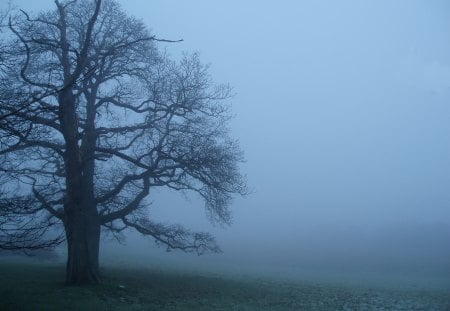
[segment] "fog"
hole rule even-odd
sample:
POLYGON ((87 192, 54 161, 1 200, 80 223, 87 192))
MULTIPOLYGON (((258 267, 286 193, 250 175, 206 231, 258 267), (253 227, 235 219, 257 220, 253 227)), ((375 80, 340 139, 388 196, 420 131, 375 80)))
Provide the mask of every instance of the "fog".
MULTIPOLYGON (((124 10, 145 21, 157 37, 174 40, 183 39, 181 43, 159 43, 176 58, 183 51, 198 51, 203 62, 211 64, 210 71, 215 81, 230 83, 235 93, 231 101, 234 117, 230 124, 231 135, 240 141, 246 160, 242 167, 251 191, 245 198, 237 197, 231 206, 234 221, 231 227, 210 224, 198 197, 171 192, 155 191, 150 196, 150 215, 163 222, 183 224, 193 229, 209 231, 215 234, 224 253, 200 257, 157 249, 152 240, 127 233, 126 246, 112 247, 107 238, 102 248, 129 258, 159 258, 168 262, 209 264, 210 269, 223 265, 238 268, 262 266, 280 269, 298 269, 344 273, 349 270, 390 274, 403 273, 450 278, 450 3, 445 1, 213 1, 121 0, 124 10)), ((14 5, 33 12, 53 7, 52 1, 15 0, 14 5)))

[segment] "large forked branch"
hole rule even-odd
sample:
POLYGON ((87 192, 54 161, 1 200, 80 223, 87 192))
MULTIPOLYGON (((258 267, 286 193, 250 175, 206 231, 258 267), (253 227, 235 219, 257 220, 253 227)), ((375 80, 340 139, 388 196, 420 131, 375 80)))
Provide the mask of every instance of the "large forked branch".
POLYGON ((50 89, 54 92, 57 91, 57 87, 51 84, 34 81, 33 81, 27 76, 26 72, 28 68, 30 62, 31 54, 31 49, 24 37, 13 27, 11 19, 11 17, 8 24, 9 28, 25 47, 26 55, 24 64, 21 68, 20 73, 21 78, 27 83, 30 85, 46 89, 50 89))
POLYGON ((95 203, 97 204, 101 204, 106 202, 110 200, 120 193, 128 183, 139 180, 143 179, 144 181, 148 176, 148 172, 144 172, 144 173, 137 175, 127 175, 122 178, 113 189, 112 189, 100 196, 95 199, 95 203))
MULTIPOLYGON (((98 17, 100 10, 101 0, 96 0, 95 3, 96 3, 94 12, 89 21, 87 27, 85 38, 82 49, 80 53, 78 62, 76 67, 72 75, 70 84, 72 84, 78 79, 82 72, 86 64, 88 52, 91 44, 92 36, 94 25, 98 17)), ((54 0, 57 6, 61 13, 65 15, 64 8, 60 5, 58 0, 54 0)), ((68 47, 67 39, 64 32, 63 40, 64 38, 63 45, 68 47)))
POLYGON ((122 218, 139 208, 140 204, 145 197, 149 194, 150 182, 148 176, 147 178, 143 178, 143 187, 141 191, 136 195, 134 199, 123 208, 117 211, 104 215, 101 219, 102 223, 108 223, 113 221, 119 218, 122 218))
MULTIPOLYGON (((14 28, 10 19, 8 24, 9 28, 17 37, 24 46, 26 53, 25 61, 21 68, 20 73, 23 80, 28 84, 46 89, 52 90, 34 98, 28 103, 25 102, 6 114, 0 115, 0 120, 16 115, 29 107, 33 104, 48 97, 56 95, 77 83, 82 73, 87 60, 87 56, 91 41, 94 25, 100 11, 101 0, 97 0, 95 10, 89 21, 87 29, 86 36, 78 61, 77 65, 72 75, 67 80, 61 88, 51 84, 33 81, 27 77, 26 72, 29 66, 31 55, 31 50, 27 40, 14 28)), ((62 46, 63 53, 67 53, 68 42, 65 34, 66 28, 65 24, 61 25, 59 24, 46 22, 46 23, 57 27, 60 31, 62 35, 62 46)), ((57 6, 61 15, 65 17, 65 10, 66 6, 75 1, 70 2, 65 5, 61 5, 58 0, 54 0, 57 6)), ((68 74, 69 65, 67 55, 65 55, 65 66, 68 74)), ((33 21, 25 11, 21 10, 26 17, 28 21, 33 21)), ((39 19, 34 21, 43 22, 43 21, 39 19)), ((81 78, 84 79, 86 75, 81 78)), ((58 126, 54 124, 53 127, 58 126)))
POLYGON ((218 253, 222 251, 217 244, 214 237, 208 233, 202 232, 192 232, 179 225, 168 225, 156 224, 145 218, 141 218, 131 221, 124 217, 121 219, 125 225, 134 229, 143 235, 152 236, 158 244, 167 245, 167 251, 174 249, 178 249, 187 252, 193 252, 199 255, 206 253, 218 253))
POLYGON ((40 204, 45 209, 52 215, 57 218, 61 220, 63 219, 64 215, 62 212, 55 210, 53 206, 57 203, 61 204, 63 200, 60 200, 60 202, 51 202, 47 201, 45 197, 40 193, 36 187, 36 180, 34 179, 32 187, 32 191, 35 197, 40 204))

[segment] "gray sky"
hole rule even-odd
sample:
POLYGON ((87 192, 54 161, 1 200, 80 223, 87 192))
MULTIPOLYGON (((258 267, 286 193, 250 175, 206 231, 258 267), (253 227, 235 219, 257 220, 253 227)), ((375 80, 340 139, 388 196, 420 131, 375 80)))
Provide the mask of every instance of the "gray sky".
POLYGON ((142 17, 158 36, 172 39, 183 38, 185 42, 176 46, 168 46, 169 51, 180 49, 200 52, 205 62, 211 63, 211 70, 217 81, 229 81, 237 94, 232 101, 236 117, 231 127, 246 153, 247 162, 244 167, 254 194, 243 200, 237 200, 235 207, 235 226, 250 227, 297 226, 335 222, 364 224, 398 222, 425 222, 448 221, 450 214, 450 39, 450 5, 445 1, 364 1, 188 1, 123 1, 125 8, 135 15, 142 17))
MULTIPOLYGON (((123 7, 131 14, 143 19, 159 38, 184 39, 182 43, 162 45, 175 56, 183 50, 199 51, 204 62, 211 64, 211 72, 216 82, 230 82, 236 94, 232 101, 235 117, 231 125, 232 134, 240 140, 247 161, 242 167, 253 193, 245 199, 237 198, 233 204, 234 224, 228 229, 213 228, 227 252, 240 247, 256 254, 269 246, 275 251, 288 253, 297 247, 301 250, 309 244, 330 245, 338 239, 374 234, 387 241, 396 235, 409 237, 407 244, 415 241, 424 247, 430 241, 447 245, 444 254, 450 253, 448 244, 450 225, 450 1, 296 1, 120 0, 123 7), (429 234, 421 243, 416 237, 429 234)), ((153 199, 155 217, 178 220, 199 228, 211 229, 196 198, 186 201, 171 194, 158 193, 153 199)), ((15 0, 20 7, 34 10, 51 6, 52 1, 15 0)))

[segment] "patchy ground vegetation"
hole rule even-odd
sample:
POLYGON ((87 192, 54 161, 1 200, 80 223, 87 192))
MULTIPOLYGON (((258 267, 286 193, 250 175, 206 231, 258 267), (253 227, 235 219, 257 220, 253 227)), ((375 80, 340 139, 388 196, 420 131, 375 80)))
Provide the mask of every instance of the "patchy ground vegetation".
POLYGON ((272 279, 251 279, 233 278, 151 269, 143 271, 131 268, 108 267, 101 285, 84 287, 66 286, 61 282, 65 267, 59 264, 18 262, 2 259, 0 263, 0 310, 189 310, 448 310, 450 306, 450 293, 443 290, 405 289, 390 289, 379 287, 359 287, 347 285, 333 285, 329 283, 297 282, 285 282, 272 279))

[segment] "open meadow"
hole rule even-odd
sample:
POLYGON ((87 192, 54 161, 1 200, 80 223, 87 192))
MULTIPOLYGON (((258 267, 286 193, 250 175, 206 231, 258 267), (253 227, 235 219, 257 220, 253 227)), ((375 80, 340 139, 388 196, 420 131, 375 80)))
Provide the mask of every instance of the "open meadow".
POLYGON ((336 282, 293 279, 285 280, 275 277, 229 276, 222 274, 202 273, 155 267, 145 269, 133 267, 108 266, 102 270, 103 278, 102 284, 97 286, 79 287, 64 285, 64 266, 60 263, 43 262, 20 259, 2 258, 0 262, 0 310, 152 310, 450 310, 450 291, 446 288, 428 288, 409 286, 404 288, 389 286, 356 284, 351 282, 336 282))

